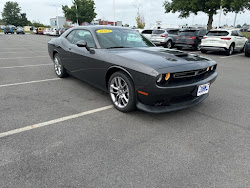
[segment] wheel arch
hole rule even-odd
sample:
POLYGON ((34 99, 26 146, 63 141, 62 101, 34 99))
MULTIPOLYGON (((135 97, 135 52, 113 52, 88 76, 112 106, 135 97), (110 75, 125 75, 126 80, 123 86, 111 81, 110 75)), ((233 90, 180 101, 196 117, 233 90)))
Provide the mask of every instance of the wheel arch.
POLYGON ((58 53, 59 54, 58 50, 54 49, 53 52, 53 59, 55 55, 56 54, 58 53))
POLYGON ((106 74, 106 79, 105 77, 106 81, 106 87, 108 90, 108 84, 109 80, 113 73, 114 74, 116 72, 121 71, 127 74, 132 80, 133 82, 133 77, 129 71, 122 67, 118 66, 113 66, 109 68, 106 74))

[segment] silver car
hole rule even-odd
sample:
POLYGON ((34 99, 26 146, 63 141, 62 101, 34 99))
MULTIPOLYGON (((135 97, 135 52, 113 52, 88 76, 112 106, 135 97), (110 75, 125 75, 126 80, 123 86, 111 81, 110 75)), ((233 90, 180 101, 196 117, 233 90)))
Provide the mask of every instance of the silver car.
POLYGON ((154 30, 152 33, 151 40, 155 45, 162 46, 166 48, 173 48, 176 42, 177 37, 179 33, 179 29, 157 29, 159 30, 154 30))

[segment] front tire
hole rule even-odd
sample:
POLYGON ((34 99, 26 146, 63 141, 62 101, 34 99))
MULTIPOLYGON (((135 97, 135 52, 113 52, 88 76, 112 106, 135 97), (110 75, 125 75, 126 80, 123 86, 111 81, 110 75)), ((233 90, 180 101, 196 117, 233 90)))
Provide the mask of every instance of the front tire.
POLYGON ((119 72, 115 72, 110 78, 108 83, 108 87, 109 95, 113 104, 115 107, 117 109, 122 112, 130 112, 135 110, 136 108, 136 98, 134 84, 132 80, 128 75, 121 71, 117 71, 119 72))
POLYGON ((63 65, 62 64, 61 60, 60 59, 59 54, 55 54, 54 57, 54 68, 56 75, 60 78, 64 78, 68 76, 67 72, 63 65))

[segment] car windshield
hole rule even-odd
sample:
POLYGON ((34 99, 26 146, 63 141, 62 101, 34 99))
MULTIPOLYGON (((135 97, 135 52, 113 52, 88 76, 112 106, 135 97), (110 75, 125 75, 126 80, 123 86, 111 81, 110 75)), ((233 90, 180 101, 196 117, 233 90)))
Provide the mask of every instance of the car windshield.
POLYGON ((189 30, 185 31, 182 31, 180 34, 180 36, 193 36, 197 34, 199 32, 196 30, 189 30))
POLYGON ((207 36, 227 36, 229 33, 230 32, 224 31, 209 31, 207 34, 207 36))
POLYGON ((105 49, 114 48, 125 48, 144 47, 153 47, 154 45, 146 38, 138 33, 137 31, 128 29, 111 29, 113 30, 107 29, 99 29, 101 30, 97 30, 96 33, 98 40, 102 48, 107 48, 105 49))

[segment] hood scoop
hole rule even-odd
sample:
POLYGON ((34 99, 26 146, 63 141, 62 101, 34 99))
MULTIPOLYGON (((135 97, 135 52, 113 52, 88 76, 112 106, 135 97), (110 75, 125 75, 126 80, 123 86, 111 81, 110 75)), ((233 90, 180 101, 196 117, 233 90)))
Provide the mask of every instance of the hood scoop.
POLYGON ((184 52, 172 50, 160 50, 160 52, 161 52, 174 55, 178 57, 187 57, 188 55, 189 54, 184 52))

